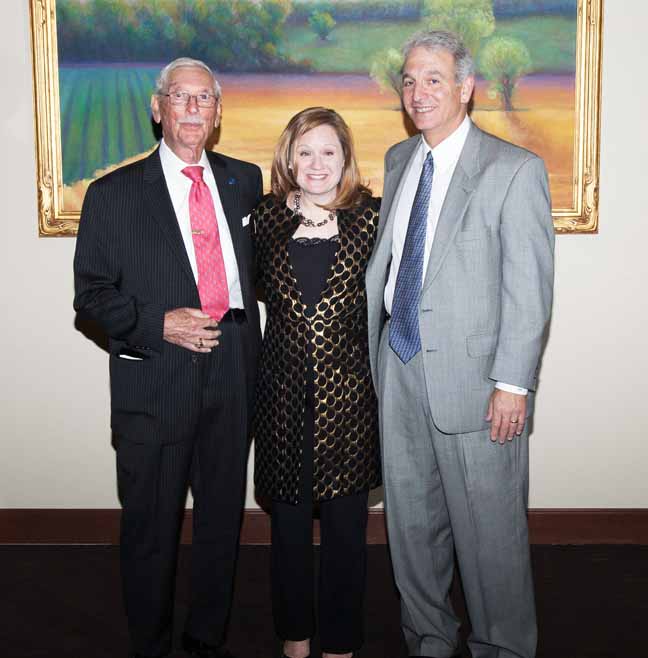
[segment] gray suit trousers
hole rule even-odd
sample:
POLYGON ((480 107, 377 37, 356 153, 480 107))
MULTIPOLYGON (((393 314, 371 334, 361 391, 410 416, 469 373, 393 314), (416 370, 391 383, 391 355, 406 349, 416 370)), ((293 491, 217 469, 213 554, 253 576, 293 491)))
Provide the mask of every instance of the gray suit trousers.
POLYGON ((526 511, 528 491, 528 436, 526 432, 504 445, 491 442, 488 430, 456 435, 445 434, 436 429, 428 401, 421 352, 404 365, 388 345, 388 322, 383 329, 378 358, 378 387, 387 527, 396 581, 401 597, 402 626, 410 655, 446 658, 457 652, 459 621, 452 608, 449 597, 456 553, 472 629, 468 642, 473 658, 534 658, 536 649, 537 637, 526 511))

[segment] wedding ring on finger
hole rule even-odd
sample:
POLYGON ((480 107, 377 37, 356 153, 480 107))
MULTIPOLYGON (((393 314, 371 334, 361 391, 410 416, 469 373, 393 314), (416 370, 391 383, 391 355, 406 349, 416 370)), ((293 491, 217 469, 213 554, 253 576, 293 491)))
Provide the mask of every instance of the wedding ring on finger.
POLYGON ((515 420, 511 419, 510 422, 511 424, 515 424, 518 423, 518 420, 515 420))

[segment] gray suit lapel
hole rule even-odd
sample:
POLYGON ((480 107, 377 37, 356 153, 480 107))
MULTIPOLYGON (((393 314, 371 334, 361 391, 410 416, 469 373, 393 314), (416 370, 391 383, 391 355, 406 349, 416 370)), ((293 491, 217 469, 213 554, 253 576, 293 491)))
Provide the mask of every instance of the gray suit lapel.
POLYGON ((420 137, 416 137, 405 142, 401 151, 392 161, 389 168, 385 173, 382 205, 380 210, 381 220, 379 224, 372 262, 369 267, 370 275, 382 291, 388 264, 391 258, 391 250, 394 218, 403 186, 413 159, 420 143, 420 137))
MULTIPOLYGON (((381 239, 383 234, 390 236, 392 235, 394 218, 403 186, 415 154, 420 144, 420 137, 418 136, 403 143, 403 149, 396 158, 391 163, 390 167, 385 173, 385 177, 383 195, 383 203, 381 209, 381 213, 386 219, 379 227, 379 231, 377 237, 377 247, 381 239)), ((391 239, 387 240, 391 245, 391 239)))
POLYGON ((385 177, 378 232, 372 256, 367 269, 366 281, 368 312, 369 342, 370 359, 373 377, 377 377, 376 362, 379 336, 383 321, 383 304, 384 292, 391 255, 392 239, 394 218, 402 188, 414 156, 420 143, 420 135, 399 145, 396 153, 392 152, 388 168, 385 172, 385 177))
POLYGON ((432 283, 438 273, 465 213, 477 182, 476 174, 480 171, 479 154, 479 144, 481 140, 481 132, 472 124, 445 197, 439 218, 431 250, 422 290, 425 291, 432 283))

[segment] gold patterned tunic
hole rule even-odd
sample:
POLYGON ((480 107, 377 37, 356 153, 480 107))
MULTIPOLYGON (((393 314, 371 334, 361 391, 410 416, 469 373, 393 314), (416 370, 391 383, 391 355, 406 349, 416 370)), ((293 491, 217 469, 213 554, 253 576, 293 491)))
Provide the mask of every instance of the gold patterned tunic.
POLYGON ((267 195, 250 217, 254 227, 258 278, 267 304, 267 317, 259 369, 252 433, 255 441, 255 483, 258 493, 285 502, 298 503, 306 388, 312 366, 315 404, 313 483, 313 501, 321 501, 370 489, 380 484, 377 405, 370 374, 367 339, 367 314, 364 276, 376 235, 380 200, 368 197, 361 206, 338 212, 339 248, 320 300, 309 312, 302 300, 289 258, 288 244, 298 226, 299 218, 273 195, 267 195))

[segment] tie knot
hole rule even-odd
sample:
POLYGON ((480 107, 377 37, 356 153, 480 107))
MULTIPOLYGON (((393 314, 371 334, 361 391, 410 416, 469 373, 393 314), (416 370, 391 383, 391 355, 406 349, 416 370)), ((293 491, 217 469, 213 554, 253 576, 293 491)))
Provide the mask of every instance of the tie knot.
POLYGON ((424 167, 432 168, 433 171, 434 166, 434 162, 433 158, 432 153, 431 151, 428 151, 427 155, 424 162, 424 167))
POLYGON ((203 166, 197 165, 189 166, 182 169, 182 173, 186 176, 193 182, 199 182, 203 180, 203 166))

